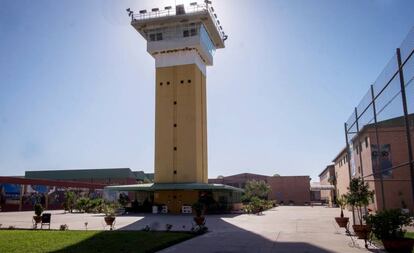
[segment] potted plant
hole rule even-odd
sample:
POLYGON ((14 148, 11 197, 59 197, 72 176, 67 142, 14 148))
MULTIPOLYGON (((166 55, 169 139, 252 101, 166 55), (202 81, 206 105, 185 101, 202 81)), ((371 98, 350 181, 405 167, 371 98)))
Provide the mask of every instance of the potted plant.
POLYGON ((41 223, 42 219, 42 216, 41 216, 44 209, 43 208, 41 204, 40 203, 36 203, 34 206, 34 210, 35 216, 33 216, 33 220, 35 221, 35 224, 41 223))
POLYGON ((406 230, 403 229, 404 226, 409 226, 413 224, 413 220, 408 214, 404 212, 400 209, 391 209, 385 210, 379 212, 374 215, 372 214, 367 216, 366 221, 370 226, 374 235, 377 239, 381 240, 387 252, 411 253, 413 248, 414 243, 414 239, 404 238, 406 230))
POLYGON ((205 217, 201 214, 203 213, 204 205, 202 203, 198 202, 197 202, 192 205, 192 207, 193 209, 196 214, 196 216, 194 218, 194 222, 199 226, 200 226, 204 225, 205 219, 205 217))
POLYGON ((114 222, 116 218, 115 214, 115 210, 114 207, 110 204, 105 204, 103 209, 105 214, 104 219, 107 225, 111 227, 109 228, 112 230, 114 222))
POLYGON ((369 190, 368 184, 364 182, 360 177, 352 179, 348 188, 349 191, 347 195, 346 194, 347 203, 352 206, 357 213, 359 224, 353 225, 353 230, 360 240, 361 239, 367 240, 370 232, 369 226, 363 223, 364 216, 364 212, 371 201, 373 201, 374 191, 369 190))
POLYGON ((344 215, 343 211, 346 206, 347 202, 346 195, 342 195, 338 198, 337 198, 336 202, 339 206, 341 210, 340 217, 335 217, 335 219, 339 227, 346 228, 349 221, 349 219, 348 217, 344 217, 344 215))

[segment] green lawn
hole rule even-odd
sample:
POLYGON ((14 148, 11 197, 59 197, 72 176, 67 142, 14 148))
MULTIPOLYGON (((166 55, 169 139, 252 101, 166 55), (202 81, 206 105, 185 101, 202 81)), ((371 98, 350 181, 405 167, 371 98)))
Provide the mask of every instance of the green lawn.
POLYGON ((414 239, 414 232, 406 232, 405 235, 406 238, 410 238, 414 239))
POLYGON ((189 233, 169 232, 154 232, 132 231, 51 231, 13 230, 0 230, 0 253, 7 253, 11 252, 16 253, 54 252, 58 253, 65 252, 97 252, 101 253, 108 252, 153 252, 191 238, 195 235, 189 233))

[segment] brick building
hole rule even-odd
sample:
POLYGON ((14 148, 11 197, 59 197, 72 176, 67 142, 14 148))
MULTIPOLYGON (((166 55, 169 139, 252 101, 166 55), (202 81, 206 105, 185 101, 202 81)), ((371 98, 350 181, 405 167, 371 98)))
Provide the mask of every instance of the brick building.
MULTIPOLYGON (((371 190, 375 191, 374 202, 368 207, 374 210, 380 210, 384 208, 383 203, 387 209, 392 208, 408 208, 413 212, 414 206, 412 192, 410 167, 408 161, 407 134, 406 136, 404 117, 397 117, 378 122, 377 128, 372 124, 365 125, 350 141, 349 153, 344 147, 334 159, 334 167, 336 183, 336 195, 339 196, 347 193, 350 179, 360 177, 369 184, 371 190)), ((412 141, 414 144, 413 115, 410 115, 409 125, 412 141)))
POLYGON ((224 184, 236 187, 243 188, 248 180, 253 180, 264 181, 270 186, 271 190, 268 197, 269 199, 278 201, 276 203, 287 204, 291 204, 302 205, 310 203, 310 176, 270 176, 248 173, 239 174, 213 179, 209 179, 209 183, 213 183, 224 184))

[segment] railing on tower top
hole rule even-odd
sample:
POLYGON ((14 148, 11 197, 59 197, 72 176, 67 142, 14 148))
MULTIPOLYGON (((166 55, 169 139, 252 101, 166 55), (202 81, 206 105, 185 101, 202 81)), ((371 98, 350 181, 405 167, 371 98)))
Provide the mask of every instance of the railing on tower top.
MULTIPOLYGON (((214 9, 210 6, 206 4, 199 4, 195 5, 185 6, 185 14, 197 14, 205 12, 207 12, 210 16, 214 23, 216 28, 219 33, 222 40, 225 40, 227 36, 225 34, 217 18, 216 14, 214 14, 214 9)), ((177 15, 175 9, 171 8, 172 9, 167 9, 147 12, 143 13, 136 13, 132 14, 132 19, 135 20, 145 20, 157 18, 164 17, 174 16, 177 15)))

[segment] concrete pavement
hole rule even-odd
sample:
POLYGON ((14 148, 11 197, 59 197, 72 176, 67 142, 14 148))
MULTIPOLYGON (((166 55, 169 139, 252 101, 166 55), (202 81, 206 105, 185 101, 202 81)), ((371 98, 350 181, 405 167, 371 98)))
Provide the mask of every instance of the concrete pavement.
MULTIPOLYGON (((369 252, 364 247, 364 241, 345 235, 345 229, 339 228, 334 219, 341 211, 337 208, 301 206, 282 206, 263 212, 263 215, 208 215, 206 224, 210 231, 203 235, 176 245, 162 251, 162 253, 188 252, 207 253, 255 252, 322 253, 334 252, 341 253, 354 253, 369 252)), ((157 230, 165 230, 166 224, 174 225, 172 230, 183 231, 190 231, 192 224, 192 215, 155 215, 151 214, 137 215, 130 215, 118 216, 116 220, 115 229, 124 230, 141 230, 147 225, 157 230)), ((89 230, 105 230, 109 229, 105 224, 102 214, 87 214, 77 213, 71 214, 60 211, 46 211, 52 213, 52 223, 51 228, 58 229, 61 224, 67 224, 70 230, 86 230, 85 221, 89 230)), ((18 228, 31 228, 33 212, 5 212, 0 214, 0 223, 3 227, 14 226, 18 228)), ((375 249, 370 249, 370 253, 379 251, 375 249)), ((350 212, 344 215, 351 217, 350 212)))

